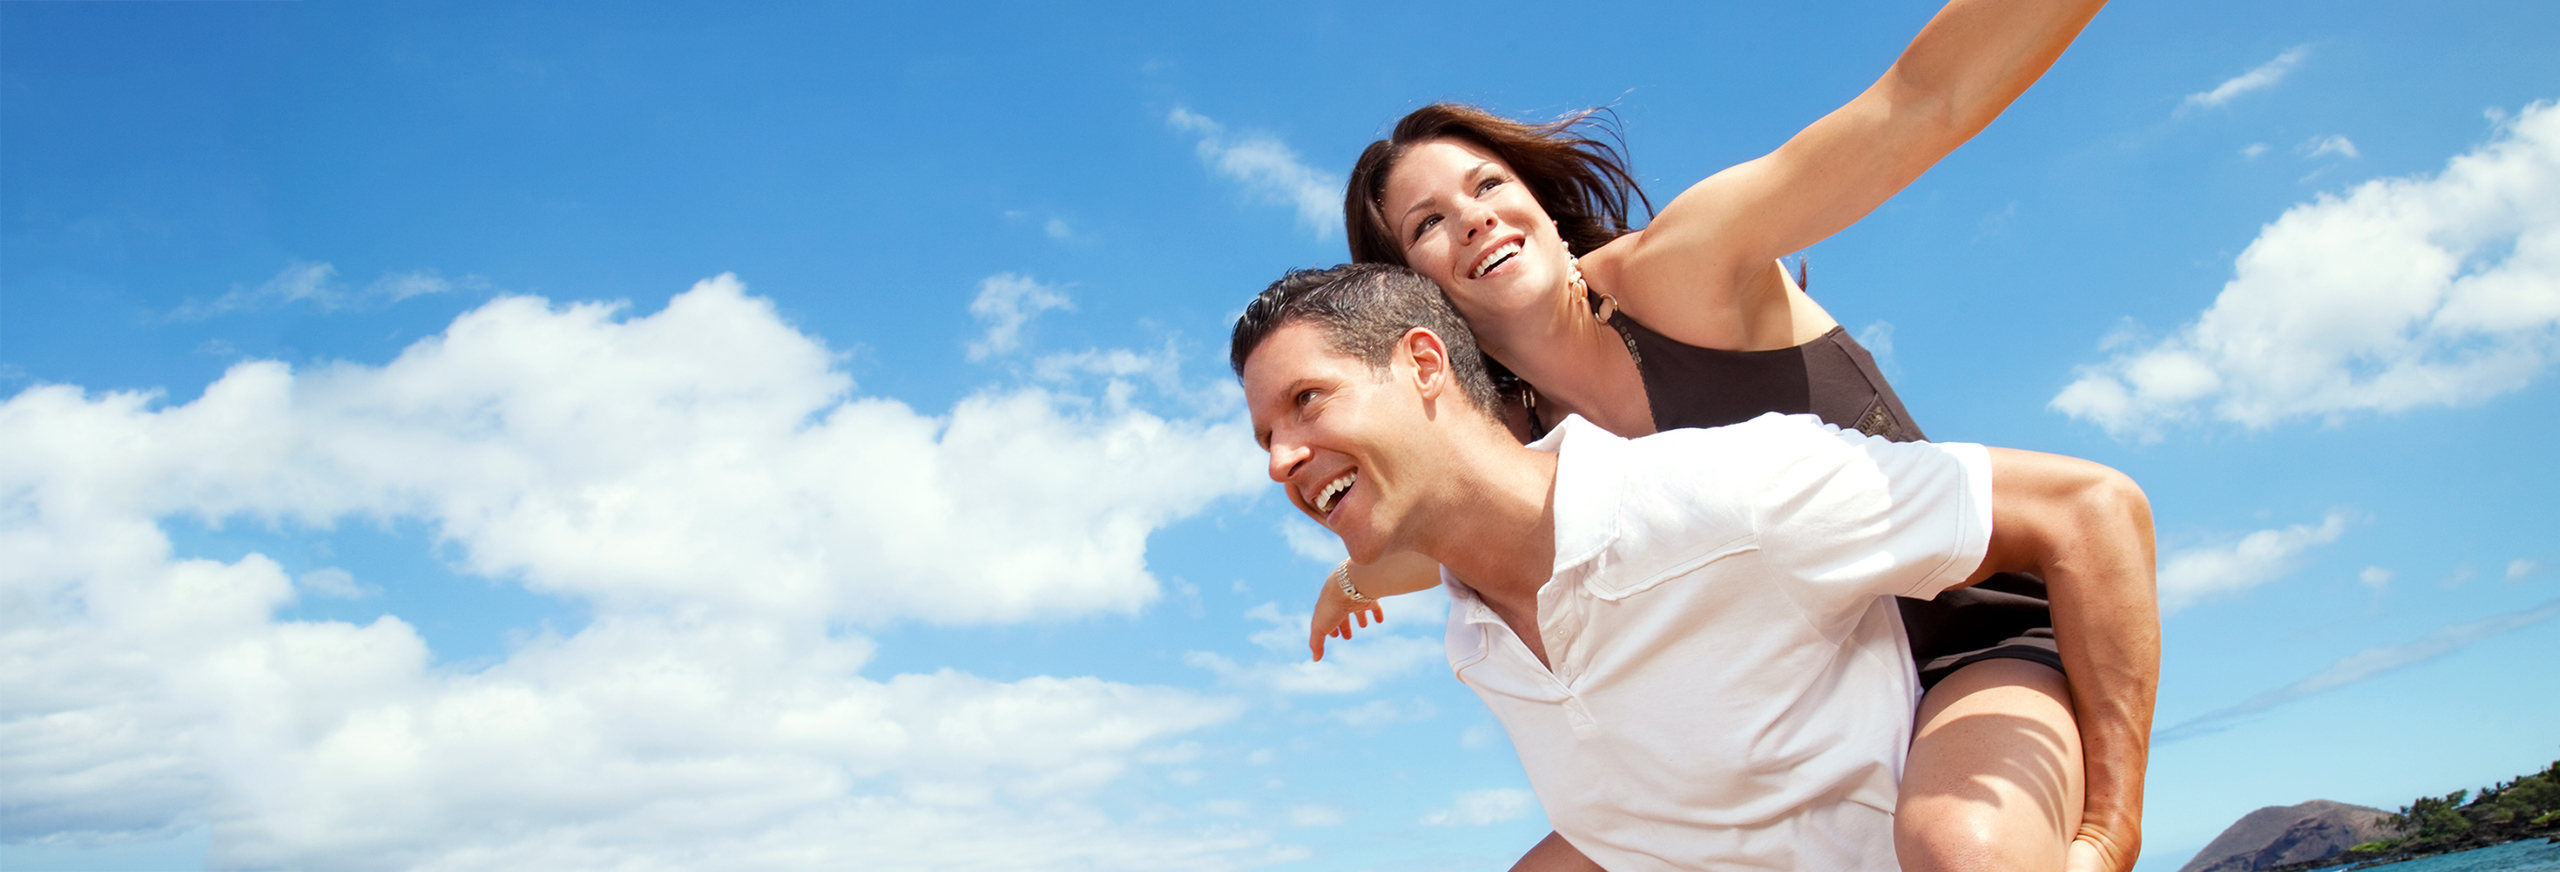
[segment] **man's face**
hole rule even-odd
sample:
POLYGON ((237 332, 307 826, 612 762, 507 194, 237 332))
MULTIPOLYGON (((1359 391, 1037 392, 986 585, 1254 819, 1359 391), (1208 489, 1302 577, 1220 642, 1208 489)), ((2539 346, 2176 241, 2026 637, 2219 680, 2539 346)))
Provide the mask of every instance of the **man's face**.
POLYGON ((1402 520, 1411 514, 1406 502, 1421 490, 1409 478, 1426 476, 1423 466, 1408 461, 1431 453, 1424 442, 1430 438, 1410 366, 1394 355, 1383 372, 1327 347, 1321 327, 1301 320, 1273 332, 1253 353, 1242 370, 1242 384, 1257 439, 1268 451, 1271 478, 1282 485, 1293 504, 1342 538, 1355 560, 1365 562, 1403 546, 1402 520))

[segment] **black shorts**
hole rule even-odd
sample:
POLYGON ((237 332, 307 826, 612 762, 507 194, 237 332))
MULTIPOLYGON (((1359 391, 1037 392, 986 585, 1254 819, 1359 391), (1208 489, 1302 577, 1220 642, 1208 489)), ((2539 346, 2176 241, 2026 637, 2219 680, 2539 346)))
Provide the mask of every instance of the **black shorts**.
POLYGON ((1974 663, 1996 659, 2028 660, 2064 671, 2053 636, 2051 613, 2044 583, 2036 577, 2016 573, 2000 573, 1974 586, 1944 592, 1932 600, 1896 598, 1924 691, 1957 670, 1974 663))

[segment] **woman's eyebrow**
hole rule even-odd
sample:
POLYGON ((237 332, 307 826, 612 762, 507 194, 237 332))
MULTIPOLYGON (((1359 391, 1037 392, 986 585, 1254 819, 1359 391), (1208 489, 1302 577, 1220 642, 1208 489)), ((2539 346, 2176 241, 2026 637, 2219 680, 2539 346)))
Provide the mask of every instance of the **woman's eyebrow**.
MULTIPOLYGON (((1499 168, 1495 161, 1486 160, 1468 169, 1464 176, 1471 181, 1485 177, 1488 173, 1499 174, 1499 168)), ((1402 219, 1408 217, 1417 210, 1438 205, 1438 198, 1436 194, 1418 201, 1398 215, 1400 224, 1402 219)))
POLYGON ((1432 195, 1416 202, 1399 214, 1398 219, 1399 224, 1415 212, 1429 207, 1435 207, 1439 204, 1437 195, 1432 195))

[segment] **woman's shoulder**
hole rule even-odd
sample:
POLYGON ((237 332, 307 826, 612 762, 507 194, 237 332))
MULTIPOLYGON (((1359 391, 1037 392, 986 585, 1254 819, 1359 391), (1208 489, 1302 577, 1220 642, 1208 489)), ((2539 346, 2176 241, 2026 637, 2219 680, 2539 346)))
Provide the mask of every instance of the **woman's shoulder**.
POLYGON ((1592 287, 1613 296, 1618 306, 1660 334, 1694 347, 1739 351, 1771 350, 1797 346, 1817 337, 1835 323, 1825 310, 1796 288, 1781 265, 1774 259, 1740 272, 1649 257, 1640 246, 1619 252, 1595 274, 1592 287))

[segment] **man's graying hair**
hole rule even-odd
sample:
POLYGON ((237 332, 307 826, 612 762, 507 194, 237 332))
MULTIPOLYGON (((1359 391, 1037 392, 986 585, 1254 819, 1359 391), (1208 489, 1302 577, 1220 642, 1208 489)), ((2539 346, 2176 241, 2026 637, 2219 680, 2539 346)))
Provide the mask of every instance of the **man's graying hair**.
POLYGON ((1452 376, 1471 405, 1499 421, 1499 398, 1472 332, 1434 282, 1402 266, 1370 263, 1291 271, 1263 291, 1237 319, 1231 343, 1231 365, 1240 377, 1251 354, 1271 335, 1289 324, 1305 320, 1321 327, 1328 348, 1383 371, 1398 340, 1414 327, 1427 328, 1440 338, 1449 354, 1452 376))

